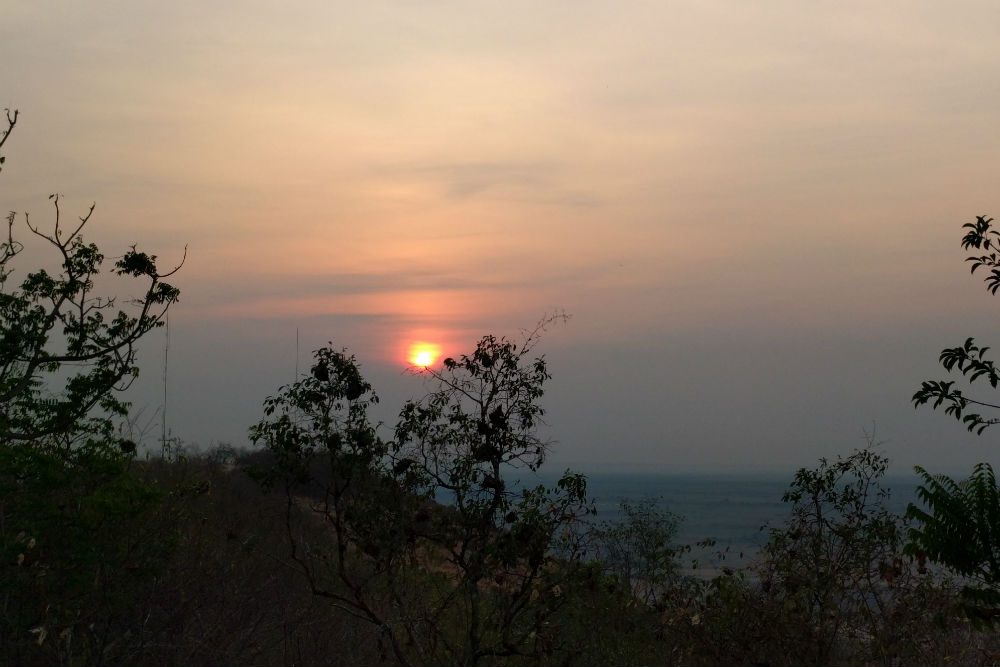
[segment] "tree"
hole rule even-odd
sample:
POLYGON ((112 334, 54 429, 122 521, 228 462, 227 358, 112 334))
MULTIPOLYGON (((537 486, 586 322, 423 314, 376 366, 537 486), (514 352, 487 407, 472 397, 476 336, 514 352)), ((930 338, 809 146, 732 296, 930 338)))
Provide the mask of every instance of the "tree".
POLYGON ((782 500, 790 506, 786 520, 770 528, 768 541, 749 568, 724 571, 710 580, 696 583, 687 599, 679 598, 663 615, 676 635, 681 635, 679 664, 747 664, 780 666, 825 665, 910 665, 973 664, 982 652, 982 637, 969 634, 967 624, 957 622, 954 591, 948 580, 905 554, 906 520, 887 509, 888 490, 883 484, 888 460, 870 447, 833 460, 821 459, 817 466, 798 470, 782 500))
POLYGON ((404 404, 392 440, 383 441, 367 418, 367 409, 377 400, 352 356, 326 348, 317 351, 311 374, 265 401, 265 418, 251 430, 253 440, 268 447, 276 465, 263 476, 266 483, 285 487, 292 561, 303 573, 314 593, 379 627, 395 659, 402 664, 494 665, 500 659, 531 659, 560 650, 560 638, 554 613, 563 603, 561 584, 580 555, 573 545, 576 521, 590 511, 583 477, 566 473, 553 488, 520 486, 516 476, 539 469, 548 447, 537 432, 545 411, 539 403, 550 375, 543 357, 532 356, 546 321, 518 342, 492 336, 483 337, 471 354, 444 360, 442 370, 423 370, 433 388, 425 398, 404 404), (321 518, 330 528, 328 543, 304 543, 295 522, 308 521, 310 515, 321 518))
MULTIPOLYGON (((56 213, 51 234, 41 230, 24 213, 24 222, 31 233, 55 249, 62 273, 51 276, 44 268, 27 274, 18 285, 11 287, 15 261, 25 247, 14 236, 15 212, 8 214, 6 239, 0 245, 0 441, 62 446, 66 452, 92 434, 110 440, 113 415, 124 416, 126 407, 114 390, 123 391, 139 371, 134 364, 136 343, 151 330, 160 326, 169 307, 178 300, 179 290, 163 280, 181 268, 160 274, 155 258, 132 247, 114 262, 113 274, 144 281, 144 295, 134 301, 134 311, 116 310, 117 298, 94 295, 95 283, 105 257, 94 244, 83 241, 82 232, 94 213, 94 204, 68 228, 64 226, 59 195, 49 195, 56 213)), ((5 144, 17 122, 17 112, 8 113, 8 127, 0 144, 5 144)))
POLYGON ((681 569, 679 557, 689 551, 689 547, 679 546, 675 542, 680 519, 670 511, 658 508, 655 500, 646 498, 634 503, 623 501, 620 505, 620 520, 604 520, 594 526, 589 536, 596 559, 610 576, 634 595, 636 600, 650 607, 656 607, 672 588, 677 588, 681 569))
POLYGON ((782 629, 772 650, 794 664, 822 665, 856 660, 861 664, 905 664, 911 638, 927 631, 922 628, 933 610, 934 578, 920 565, 905 557, 906 522, 885 507, 890 491, 881 484, 889 461, 869 447, 832 461, 821 458, 819 467, 799 470, 782 500, 791 505, 791 515, 780 529, 772 529, 759 570, 767 622, 782 629))
MULTIPOLYGON (((142 282, 142 295, 121 309, 116 298, 94 294, 104 257, 96 245, 85 242, 81 233, 92 217, 94 205, 68 227, 63 219, 59 195, 50 195, 56 216, 49 232, 22 215, 27 230, 54 251, 59 270, 53 273, 41 268, 16 279, 17 263, 25 248, 15 232, 16 212, 7 215, 6 239, 0 240, 0 551, 4 572, 0 577, 0 634, 11 639, 2 646, 11 665, 27 660, 26 642, 51 652, 54 660, 78 662, 85 653, 97 662, 112 636, 107 604, 117 599, 118 611, 129 605, 118 596, 148 571, 149 559, 165 545, 161 539, 148 539, 142 518, 155 508, 157 493, 127 472, 136 444, 116 435, 116 422, 127 415, 127 405, 119 395, 137 375, 135 356, 138 340, 160 325, 168 309, 178 300, 179 290, 163 280, 181 267, 160 274, 155 258, 132 247, 114 262, 113 274, 142 282)), ((6 110, 7 127, 0 138, 0 149, 6 145, 19 119, 18 112, 6 110)))
MULTIPOLYGON (((958 482, 944 475, 933 475, 919 467, 915 468, 923 483, 918 489, 918 496, 928 511, 911 504, 907 513, 917 524, 911 531, 910 553, 928 556, 966 578, 968 584, 961 589, 966 611, 975 622, 994 623, 1000 620, 1000 492, 992 466, 988 463, 979 463, 967 480, 958 482)), ((954 388, 955 381, 924 381, 912 399, 916 407, 928 404, 935 409, 943 406, 946 413, 965 423, 969 431, 981 435, 987 428, 1000 423, 999 417, 980 414, 979 410, 999 410, 1000 405, 968 396, 963 390, 954 388)), ((989 292, 995 295, 1000 288, 1000 233, 993 227, 993 218, 981 214, 974 223, 965 223, 962 228, 967 230, 961 241, 962 248, 983 251, 966 257, 973 274, 981 268, 987 271, 984 281, 989 292)), ((979 347, 971 336, 960 346, 943 350, 938 360, 948 372, 958 371, 970 384, 983 379, 995 390, 1000 380, 1000 370, 987 356, 990 347, 979 347)))
POLYGON ((766 590, 792 608, 793 614, 809 620, 800 626, 810 631, 810 637, 789 642, 793 650, 803 651, 797 658, 804 664, 825 665, 832 659, 839 641, 850 628, 847 616, 854 616, 877 600, 878 584, 883 580, 878 568, 893 568, 899 539, 896 519, 881 506, 887 494, 877 483, 886 469, 886 460, 870 450, 861 450, 844 459, 833 461, 822 459, 817 469, 799 469, 783 501, 791 504, 791 516, 783 528, 773 530, 764 551, 763 579, 766 590))

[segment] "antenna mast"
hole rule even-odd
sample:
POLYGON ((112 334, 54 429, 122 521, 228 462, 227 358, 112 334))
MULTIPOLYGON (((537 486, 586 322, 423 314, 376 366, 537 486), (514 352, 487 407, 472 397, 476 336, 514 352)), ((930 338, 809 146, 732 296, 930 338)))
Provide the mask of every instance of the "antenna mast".
POLYGON ((167 385, 168 375, 169 335, 169 312, 165 317, 165 340, 164 351, 163 374, 163 392, 161 422, 161 458, 166 458, 168 448, 167 441, 167 385))

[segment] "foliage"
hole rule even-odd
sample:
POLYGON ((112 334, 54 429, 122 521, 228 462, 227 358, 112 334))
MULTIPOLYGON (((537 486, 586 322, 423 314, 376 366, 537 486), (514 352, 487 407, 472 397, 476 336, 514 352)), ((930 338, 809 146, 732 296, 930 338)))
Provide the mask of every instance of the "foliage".
MULTIPOLYGON (((107 444, 114 435, 112 416, 124 416, 126 407, 113 391, 125 389, 138 372, 134 364, 136 342, 161 323, 168 309, 179 298, 179 290, 163 280, 181 268, 160 274, 155 255, 147 255, 133 246, 114 262, 113 274, 142 281, 145 295, 133 301, 133 312, 116 308, 117 298, 94 295, 95 283, 105 258, 95 244, 85 242, 81 233, 92 217, 94 205, 69 228, 64 227, 59 195, 50 195, 55 214, 52 233, 43 231, 24 214, 25 224, 31 233, 54 249, 61 271, 54 275, 43 269, 27 273, 17 285, 13 279, 15 261, 26 247, 13 234, 17 213, 8 214, 6 239, 0 242, 0 442, 57 447, 68 456, 76 446, 97 447, 107 444)), ((0 147, 10 138, 19 114, 7 111, 8 127, 0 139, 0 147)), ((134 449, 134 443, 124 441, 117 443, 125 450, 134 449)))
POLYGON ((919 525, 910 531, 912 541, 909 552, 944 564, 973 583, 962 588, 965 609, 971 619, 981 623, 995 623, 1000 617, 1000 492, 992 465, 980 462, 966 481, 958 482, 944 475, 932 475, 922 468, 916 468, 923 482, 918 489, 918 497, 928 509, 924 510, 911 504, 908 513, 919 525))
MULTIPOLYGON (((957 482, 943 475, 932 475, 923 468, 915 468, 923 483, 918 489, 918 496, 928 510, 911 505, 907 514, 918 523, 911 531, 910 551, 932 559, 971 581, 962 591, 966 611, 974 621, 993 623, 1000 619, 1000 498, 993 469, 988 463, 979 463, 966 481, 957 482)), ((964 422, 969 430, 981 434, 988 428, 1000 422, 1000 418, 969 411, 969 407, 1000 409, 1000 405, 969 397, 960 389, 953 388, 954 381, 923 381, 913 400, 916 406, 929 404, 935 409, 944 405, 945 412, 964 422)), ((993 217, 977 216, 976 222, 963 225, 966 232, 961 242, 963 248, 981 250, 984 254, 968 256, 972 274, 981 268, 988 272, 985 279, 988 292, 995 295, 1000 287, 1000 256, 998 252, 1000 233, 993 226, 993 217)), ((995 390, 1000 382, 1000 370, 987 355, 990 347, 979 347, 971 336, 960 346, 943 350, 940 356, 941 365, 950 372, 956 369, 971 383, 983 379, 995 390)))
POLYGON ((518 342, 486 335, 471 354, 444 360, 442 371, 425 371, 434 388, 423 400, 405 403, 392 441, 380 440, 365 414, 376 399, 352 356, 326 348, 317 351, 311 374, 265 401, 265 418, 251 430, 252 438, 270 451, 276 464, 260 474, 265 484, 285 486, 293 561, 305 574, 314 593, 378 627, 395 660, 403 664, 492 664, 501 659, 535 658, 558 651, 561 641, 552 616, 563 604, 562 585, 573 569, 553 566, 552 549, 557 546, 570 564, 576 559, 574 523, 589 510, 583 477, 566 473, 554 487, 521 487, 511 476, 522 469, 535 470, 542 464, 546 446, 536 432, 545 411, 538 403, 549 375, 543 358, 531 356, 542 326, 518 342), (327 541, 303 541, 301 508, 329 525, 327 541))
MULTIPOLYGON (((958 621, 955 592, 950 584, 904 554, 905 522, 886 508, 887 491, 881 485, 887 461, 870 449, 834 461, 822 460, 817 467, 798 471, 785 497, 790 509, 787 521, 770 531, 770 538, 755 563, 744 569, 724 568, 709 580, 677 573, 665 577, 652 604, 642 604, 643 587, 633 588, 606 563, 598 563, 600 576, 579 581, 563 614, 576 616, 581 622, 614 628, 617 637, 573 635, 580 649, 578 664, 653 664, 678 665, 764 664, 773 665, 898 665, 977 664, 984 659, 978 652, 990 643, 958 621)), ((634 511, 618 529, 623 536, 631 534, 626 525, 635 521, 634 511)))
POLYGON ((603 565, 605 572, 626 589, 632 591, 638 601, 651 607, 657 606, 671 589, 677 585, 680 575, 679 556, 690 549, 674 544, 680 519, 670 511, 658 508, 655 500, 646 498, 636 503, 621 502, 619 519, 599 522, 590 532, 589 537, 594 556, 603 565))
MULTIPOLYGON (((124 280, 141 282, 142 295, 127 308, 118 308, 116 298, 95 295, 104 257, 96 245, 84 242, 82 231, 92 217, 94 205, 68 228, 64 223, 58 195, 50 195, 56 213, 51 232, 44 231, 23 214, 27 230, 53 250, 60 269, 51 273, 43 267, 16 279, 17 263, 26 248, 15 233, 16 213, 8 214, 6 236, 0 243, 0 566, 0 630, 5 658, 12 664, 25 664, 46 655, 62 663, 104 663, 108 648, 120 639, 114 631, 138 584, 154 574, 170 546, 170 532, 151 530, 162 495, 139 481, 129 469, 137 444, 117 435, 116 421, 126 416, 127 406, 115 391, 125 389, 138 373, 135 363, 137 341, 158 326, 180 291, 162 280, 177 270, 160 274, 155 258, 132 247, 116 260, 112 273, 124 280)), ((7 128, 0 137, 0 148, 9 140, 19 114, 7 111, 7 128)))
MULTIPOLYGON (((912 397, 915 407, 928 404, 934 409, 944 406, 945 412, 963 422, 970 432, 980 434, 986 429, 1000 422, 999 418, 968 411, 971 405, 977 408, 1000 409, 999 405, 968 396, 962 389, 954 388, 955 381, 939 380, 922 381, 921 387, 912 397)), ((963 224, 963 229, 969 230, 962 239, 962 247, 967 250, 972 248, 985 251, 984 255, 971 255, 965 260, 971 263, 971 272, 975 273, 980 267, 989 271, 985 279, 988 291, 995 295, 1000 286, 1000 257, 997 253, 1000 234, 993 227, 993 218, 978 215, 976 222, 963 224)), ((994 390, 1000 382, 1000 371, 992 360, 986 356, 990 348, 977 346, 971 336, 961 346, 943 349, 939 358, 941 365, 950 373, 957 369, 970 383, 985 379, 994 390)))
MULTIPOLYGON (((13 235, 15 213, 7 217, 7 240, 0 244, 0 435, 4 441, 59 447, 68 452, 78 445, 93 446, 95 440, 108 441, 114 433, 111 415, 123 416, 127 409, 113 391, 124 389, 139 371, 134 365, 136 341, 160 324, 169 306, 178 300, 179 290, 161 280, 154 258, 133 248, 115 262, 114 274, 145 280, 145 296, 137 302, 135 314, 119 309, 115 314, 116 299, 92 295, 104 257, 95 244, 86 244, 80 233, 93 214, 93 205, 70 232, 63 229, 58 195, 51 196, 55 209, 54 232, 42 232, 25 217, 29 230, 55 248, 63 270, 53 277, 44 269, 28 273, 19 286, 11 288, 12 263, 25 247, 13 235), (90 414, 97 408, 102 412, 96 416, 90 414)), ((126 450, 135 444, 120 443, 126 450)))
POLYGON ((791 656, 795 664, 822 665, 845 659, 842 652, 867 649, 884 659, 900 653, 900 614, 906 610, 906 602, 922 588, 932 585, 928 574, 904 557, 904 525, 884 504, 890 492, 881 485, 888 461, 869 447, 833 461, 822 459, 815 469, 800 469, 782 500, 791 504, 791 515, 782 528, 772 530, 759 571, 766 612, 787 631, 778 644, 781 653, 791 656), (789 618, 801 619, 796 624, 784 622, 789 618))
POLYGON ((173 531, 167 530, 166 517, 160 513, 165 496, 127 472, 121 455, 116 459, 99 453, 77 459, 72 467, 51 451, 27 446, 0 446, 0 508, 4 521, 0 551, 3 573, 0 577, 0 634, 11 639, 0 653, 9 664, 29 664, 32 656, 46 655, 57 661, 100 664, 121 636, 117 631, 129 623, 135 594, 160 571, 171 549, 173 531))

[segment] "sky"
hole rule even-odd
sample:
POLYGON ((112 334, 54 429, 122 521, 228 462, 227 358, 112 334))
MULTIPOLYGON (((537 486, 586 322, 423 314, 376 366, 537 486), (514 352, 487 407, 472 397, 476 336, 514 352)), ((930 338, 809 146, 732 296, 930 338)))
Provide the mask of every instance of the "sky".
MULTIPOLYGON (((61 192, 65 212, 98 204, 86 235, 112 257, 134 243, 170 263, 189 255, 175 281, 183 296, 170 316, 165 412, 171 433, 191 444, 244 443, 265 399, 309 364, 309 351, 329 342, 354 352, 383 399, 380 418, 390 425, 401 401, 427 391, 422 378, 406 371, 408 349, 417 340, 437 344, 446 356, 467 352, 483 333, 516 336, 548 313, 566 311, 572 319, 548 331, 541 345, 554 375, 544 399, 553 451, 549 466, 587 470, 789 470, 852 451, 873 437, 898 471, 918 463, 936 471, 963 472, 975 461, 998 459, 997 432, 973 437, 951 418, 911 405, 920 380, 944 377, 937 353, 970 337, 1000 346, 1000 303, 963 264, 960 224, 997 210, 1000 143, 1000 4, 993 2, 595 2, 414 2, 8 2, 0 4, 0 104, 21 111, 0 182, 1 207, 51 221, 49 193, 61 192)), ((130 396, 155 441, 163 403, 164 330, 148 336, 140 358, 143 374, 130 396)), ((30 247, 25 261, 45 262, 42 249, 30 247)))

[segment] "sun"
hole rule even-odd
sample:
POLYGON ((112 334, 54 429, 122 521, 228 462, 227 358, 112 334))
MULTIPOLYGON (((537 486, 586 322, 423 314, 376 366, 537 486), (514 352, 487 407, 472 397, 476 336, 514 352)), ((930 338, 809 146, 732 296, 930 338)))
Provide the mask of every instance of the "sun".
POLYGON ((416 342, 409 347, 408 360, 411 365, 418 367, 426 368, 434 365, 441 353, 441 349, 440 345, 424 342, 416 342))

